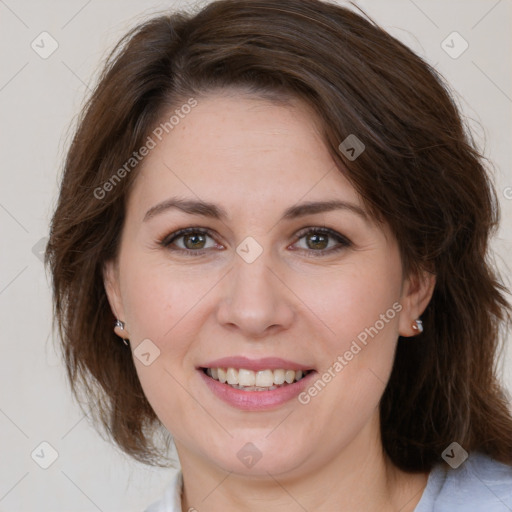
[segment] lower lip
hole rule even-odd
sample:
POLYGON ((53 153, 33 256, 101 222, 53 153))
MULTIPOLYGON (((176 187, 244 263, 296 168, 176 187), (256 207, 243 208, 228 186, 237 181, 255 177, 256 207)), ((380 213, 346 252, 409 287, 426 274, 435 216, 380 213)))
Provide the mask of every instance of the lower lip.
POLYGON ((199 373, 210 390, 219 398, 230 405, 241 410, 254 411, 266 410, 276 408, 289 401, 297 397, 308 385, 309 381, 313 378, 316 373, 314 370, 300 380, 291 384, 285 385, 269 391, 245 391, 233 388, 231 385, 225 384, 206 375, 200 368, 199 373))

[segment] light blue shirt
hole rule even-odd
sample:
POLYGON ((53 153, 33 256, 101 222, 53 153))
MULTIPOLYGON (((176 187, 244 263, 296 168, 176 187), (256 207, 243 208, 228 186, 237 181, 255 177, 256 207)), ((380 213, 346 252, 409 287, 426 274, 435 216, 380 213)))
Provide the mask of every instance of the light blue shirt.
POLYGON ((512 466, 502 464, 481 453, 472 453, 466 461, 456 469, 447 468, 442 465, 435 466, 429 476, 428 482, 421 499, 413 512, 512 512, 512 466))
MULTIPOLYGON (((456 469, 448 468, 441 464, 434 467, 429 476, 427 485, 414 512, 512 512, 512 466, 502 464, 481 453, 472 453, 466 461, 456 469)), ((163 496, 159 501, 152 504, 145 512, 186 512, 181 510, 182 472, 177 472, 163 496)))

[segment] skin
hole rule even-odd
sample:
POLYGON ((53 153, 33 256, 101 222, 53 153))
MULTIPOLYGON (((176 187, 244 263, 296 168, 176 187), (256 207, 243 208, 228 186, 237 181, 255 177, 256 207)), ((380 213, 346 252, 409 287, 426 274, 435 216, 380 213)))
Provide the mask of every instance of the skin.
POLYGON ((427 475, 402 473, 386 458, 381 444, 378 405, 391 371, 398 336, 414 336, 413 322, 422 314, 432 295, 435 278, 428 274, 404 276, 397 241, 387 226, 344 208, 292 219, 281 219, 285 208, 309 201, 343 200, 364 210, 362 199, 335 165, 320 136, 314 114, 297 101, 281 104, 228 90, 198 98, 198 104, 145 158, 129 197, 118 259, 105 266, 105 284, 113 313, 127 324, 124 331, 115 333, 130 340, 133 351, 143 339, 150 339, 161 353, 148 367, 134 357, 136 369, 146 396, 165 427, 173 434, 184 474, 183 510, 301 511, 358 510, 412 512, 426 484, 427 475), (241 411, 219 400, 206 386, 195 367, 220 357, 242 355, 250 358, 279 357, 305 364, 321 373, 349 348, 352 341, 398 301, 402 309, 306 406, 294 399, 268 412, 241 411), (222 220, 169 208, 144 221, 147 210, 172 197, 216 203, 228 216, 222 220), (168 235, 185 227, 209 228, 213 235, 198 239, 206 244, 201 254, 182 237, 167 248, 158 243, 168 235), (320 254, 313 234, 303 228, 330 228, 350 240, 348 247, 329 236, 326 253, 320 254), (238 245, 250 235, 264 250, 254 262, 248 263, 235 252, 238 245), (251 469, 244 466, 236 454, 248 441, 260 450, 262 457, 251 469))

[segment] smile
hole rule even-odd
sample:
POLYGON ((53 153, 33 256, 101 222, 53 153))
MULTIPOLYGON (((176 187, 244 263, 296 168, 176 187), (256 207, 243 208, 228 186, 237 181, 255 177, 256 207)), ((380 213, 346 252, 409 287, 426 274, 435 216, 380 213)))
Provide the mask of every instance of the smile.
POLYGON ((274 390, 280 387, 289 385, 299 381, 313 370, 271 369, 267 369, 258 371, 242 368, 238 369, 230 367, 226 368, 219 367, 217 368, 203 368, 204 373, 213 379, 223 384, 227 384, 235 389, 246 391, 269 391, 274 390))
POLYGON ((311 367, 294 361, 271 357, 259 359, 250 359, 246 357, 226 357, 212 361, 205 362, 196 368, 201 379, 214 399, 218 399, 233 408, 246 411, 264 411, 278 408, 288 404, 300 403, 294 399, 315 379, 318 372, 311 367))

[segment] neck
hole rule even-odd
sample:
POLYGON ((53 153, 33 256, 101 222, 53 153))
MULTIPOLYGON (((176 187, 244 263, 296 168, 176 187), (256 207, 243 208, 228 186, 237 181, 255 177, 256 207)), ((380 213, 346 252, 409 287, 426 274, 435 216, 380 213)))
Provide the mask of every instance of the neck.
MULTIPOLYGON (((211 512, 224 512, 228 510, 279 512, 294 512, 300 510, 334 510, 343 511, 364 510, 368 512, 385 512, 390 511, 413 512, 427 483, 428 474, 423 473, 413 474, 405 473, 392 464, 384 454, 380 440, 380 431, 377 424, 377 436, 374 425, 367 425, 350 445, 339 453, 335 453, 321 464, 311 464, 307 461, 289 472, 274 475, 269 471, 253 476, 223 470, 188 450, 176 440, 176 444, 183 472, 184 488, 182 499, 182 511, 206 509, 211 512)), ((374 421, 378 421, 378 414, 374 421)))

